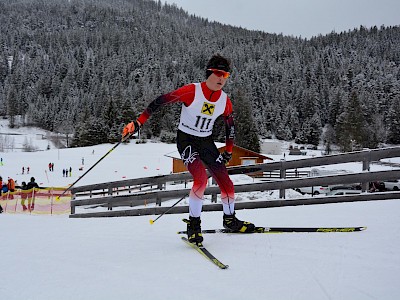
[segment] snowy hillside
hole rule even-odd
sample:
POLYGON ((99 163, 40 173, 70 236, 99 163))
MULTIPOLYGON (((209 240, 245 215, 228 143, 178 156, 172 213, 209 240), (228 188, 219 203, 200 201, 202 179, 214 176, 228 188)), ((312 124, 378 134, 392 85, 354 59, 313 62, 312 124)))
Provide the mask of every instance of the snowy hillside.
MULTIPOLYGON (((316 233, 235 235, 223 234, 205 235, 204 245, 223 262, 230 265, 229 270, 220 270, 182 242, 176 232, 186 228, 181 219, 187 215, 165 215, 152 225, 148 222, 154 216, 90 219, 69 219, 67 215, 57 216, 18 214, 0 214, 0 252, 2 263, 0 269, 0 299, 219 299, 275 299, 398 299, 400 295, 398 280, 400 273, 400 259, 397 251, 400 247, 400 224, 398 215, 400 201, 379 201, 238 211, 238 217, 262 226, 368 226, 367 231, 350 233, 316 233)), ((109 150, 113 145, 104 145, 75 149, 48 149, 45 142, 42 151, 32 152, 13 151, 1 153, 4 163, 0 168, 3 178, 12 175, 19 181, 34 175, 42 185, 66 186, 76 180, 83 171, 77 171, 81 166, 86 170, 109 150), (62 169, 72 166, 72 177, 62 177, 62 169), (21 174, 21 166, 31 166, 31 174, 21 174), (54 172, 47 172, 48 162, 55 162, 54 172)), ((175 145, 148 142, 140 145, 133 143, 119 146, 79 183, 85 184, 170 173, 173 161, 164 155, 175 151, 175 145)), ((202 229, 220 228, 222 224, 222 212, 207 212, 202 215, 202 229)), ((346 165, 335 168, 349 167, 360 172, 362 167, 346 165)), ((236 178, 235 183, 242 182, 236 178)))
MULTIPOLYGON (((50 134, 37 128, 29 128, 9 129, 4 119, 0 124, 0 137, 11 137, 13 148, 0 153, 3 163, 0 167, 0 174, 3 178, 12 177, 19 183, 28 180, 33 175, 40 186, 67 186, 75 181, 89 168, 111 149, 114 145, 106 144, 91 147, 75 148, 65 148, 59 149, 55 148, 51 140, 46 137, 50 134), (33 152, 23 152, 22 146, 26 140, 37 150, 33 152), (72 168, 72 177, 63 177, 63 169, 69 169, 72 168), (48 168, 48 163, 54 163, 54 171, 50 172, 48 168), (24 166, 25 174, 21 174, 24 166), (29 166, 30 174, 26 173, 29 166)), ((148 176, 168 174, 172 171, 172 159, 164 155, 176 151, 176 146, 171 144, 155 144, 151 142, 137 145, 133 141, 129 144, 122 144, 114 151, 109 154, 105 160, 79 182, 80 185, 148 176)))

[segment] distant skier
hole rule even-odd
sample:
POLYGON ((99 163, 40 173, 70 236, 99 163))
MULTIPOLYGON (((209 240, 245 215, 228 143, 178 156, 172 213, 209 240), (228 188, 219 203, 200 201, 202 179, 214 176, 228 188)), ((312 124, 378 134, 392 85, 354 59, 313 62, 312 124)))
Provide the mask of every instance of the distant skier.
POLYGON ((192 243, 201 244, 203 240, 201 232, 201 215, 204 192, 208 181, 208 177, 205 169, 205 165, 218 184, 221 190, 221 197, 224 215, 223 220, 223 227, 236 232, 253 232, 255 228, 254 224, 236 219, 234 205, 234 186, 228 174, 225 164, 231 160, 234 140, 234 125, 232 105, 231 100, 222 90, 231 72, 230 62, 225 58, 219 55, 214 55, 209 61, 206 67, 206 81, 187 85, 167 94, 160 96, 152 102, 148 106, 138 119, 126 125, 123 131, 123 136, 137 132, 148 119, 154 111, 167 104, 182 102, 182 107, 177 136, 177 148, 186 167, 193 177, 193 186, 189 195, 189 220, 184 220, 187 224, 188 239, 192 243), (215 120, 222 115, 224 120, 226 131, 226 151, 220 154, 212 139, 213 128, 215 120))

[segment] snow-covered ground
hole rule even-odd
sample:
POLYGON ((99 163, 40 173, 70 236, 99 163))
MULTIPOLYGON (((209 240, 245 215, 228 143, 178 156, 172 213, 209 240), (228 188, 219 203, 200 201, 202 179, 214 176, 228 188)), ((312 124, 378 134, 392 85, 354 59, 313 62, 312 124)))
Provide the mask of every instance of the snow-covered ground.
MULTIPOLYGON (((204 245, 223 262, 230 265, 229 270, 220 270, 182 242, 176 232, 186 228, 181 219, 187 215, 165 215, 152 225, 148 221, 155 216, 89 219, 69 219, 67 215, 0 214, 0 279, 0 299, 231 299, 400 299, 400 287, 397 282, 400 275, 400 224, 398 215, 400 200, 364 202, 237 211, 238 217, 251 221, 260 226, 368 226, 367 231, 351 233, 314 233, 234 235, 223 234, 205 235, 204 245)), ((40 151, 30 152, 13 151, 0 153, 4 163, 0 168, 0 175, 4 178, 11 176, 19 182, 26 181, 33 175, 42 186, 68 186, 110 149, 113 145, 103 145, 74 149, 56 149, 51 145, 47 151, 48 140, 36 139, 38 130, 33 130, 30 135, 40 151), (73 168, 72 177, 62 177, 62 168, 73 168), (22 166, 30 166, 30 174, 21 174, 22 166), (54 172, 48 172, 48 162, 54 162, 54 172)), ((164 155, 176 150, 175 145, 150 143, 120 145, 80 181, 78 185, 170 173, 173 161, 164 155)), ((202 215, 202 228, 220 228, 222 224, 222 212, 207 212, 202 215)), ((334 167, 361 171, 361 164, 334 167)), ((235 184, 246 181, 245 177, 235 177, 235 184)), ((10 130, 0 126, 0 132, 10 130)), ((272 158, 280 160, 283 154, 272 158)), ((372 170, 383 167, 373 165, 372 170)), ((286 155, 286 159, 297 158, 286 155)))
MULTIPOLYGON (((399 201, 372 202, 238 211, 238 216, 260 225, 283 226, 335 226, 358 225, 368 226, 367 231, 352 233, 320 233, 233 235, 206 235, 204 243, 222 262, 230 265, 229 270, 220 270, 182 242, 175 232, 184 229, 184 225, 180 220, 185 215, 166 215, 153 225, 149 225, 149 216, 137 217, 90 219, 69 219, 63 216, 0 215, 1 280, 0 291, 1 299, 214 299, 391 299, 399 299, 400 291, 398 280, 400 273, 400 261, 398 250, 400 246, 399 201)), ((222 217, 220 212, 203 213, 203 229, 221 227, 222 217)))

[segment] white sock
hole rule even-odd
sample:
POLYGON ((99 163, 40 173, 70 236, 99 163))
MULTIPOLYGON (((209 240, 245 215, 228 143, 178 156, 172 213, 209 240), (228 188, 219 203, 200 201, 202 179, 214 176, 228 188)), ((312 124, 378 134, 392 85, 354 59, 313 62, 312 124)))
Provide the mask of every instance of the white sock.
POLYGON ((203 201, 198 199, 193 199, 189 198, 189 216, 196 217, 200 217, 201 215, 203 201))
POLYGON ((234 202, 232 203, 227 204, 227 203, 222 202, 223 208, 223 210, 224 214, 229 215, 233 215, 234 213, 234 202))

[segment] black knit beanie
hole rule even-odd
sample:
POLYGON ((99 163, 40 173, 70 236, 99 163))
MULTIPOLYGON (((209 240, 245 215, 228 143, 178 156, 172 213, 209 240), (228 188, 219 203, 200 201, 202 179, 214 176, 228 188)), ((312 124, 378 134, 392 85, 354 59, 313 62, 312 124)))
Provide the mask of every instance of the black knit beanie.
POLYGON ((213 55, 209 61, 208 61, 206 69, 206 78, 208 78, 212 73, 212 71, 207 70, 210 69, 215 69, 222 70, 227 72, 231 72, 230 61, 227 59, 218 54, 214 55, 213 55))

